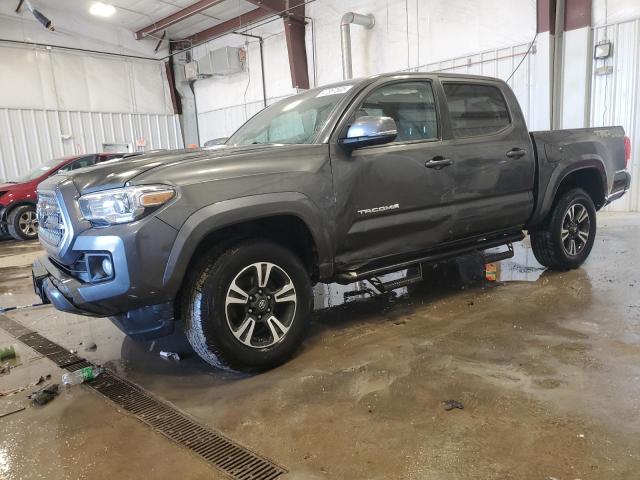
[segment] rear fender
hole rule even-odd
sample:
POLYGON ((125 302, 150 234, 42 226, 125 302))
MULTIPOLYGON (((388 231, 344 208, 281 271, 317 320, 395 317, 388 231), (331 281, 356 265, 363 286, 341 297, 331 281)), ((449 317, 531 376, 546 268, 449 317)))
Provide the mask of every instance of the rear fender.
POLYGON ((578 171, 589 169, 595 170, 599 173, 602 183, 602 187, 605 197, 609 190, 606 169, 602 158, 597 155, 586 155, 578 161, 570 160, 565 163, 561 161, 551 174, 543 197, 527 226, 532 227, 541 224, 552 209, 558 191, 563 182, 569 175, 578 171))

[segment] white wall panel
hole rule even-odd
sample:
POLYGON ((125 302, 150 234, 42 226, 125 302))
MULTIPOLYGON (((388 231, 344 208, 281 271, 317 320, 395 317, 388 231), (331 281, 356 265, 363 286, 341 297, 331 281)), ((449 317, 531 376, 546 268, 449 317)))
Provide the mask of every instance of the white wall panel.
POLYGON ((632 142, 632 152, 630 166, 632 177, 631 191, 621 199, 613 203, 608 209, 616 211, 640 211, 640 47, 640 19, 594 28, 594 44, 606 39, 613 43, 613 54, 610 58, 602 60, 594 60, 593 69, 604 66, 612 66, 612 73, 605 75, 594 75, 592 81, 590 126, 622 125, 632 142))
POLYGON ((0 179, 12 179, 36 166, 53 158, 69 155, 102 151, 102 143, 121 143, 130 144, 135 148, 137 139, 144 139, 146 143, 145 150, 183 148, 179 121, 177 115, 153 114, 140 114, 105 112, 68 111, 0 108, 0 179), (70 135, 67 140, 62 136, 70 135))
POLYGON ((0 43, 0 107, 22 109, 38 109, 165 114, 173 114, 164 65, 158 61, 84 54, 52 49, 9 46, 0 43))

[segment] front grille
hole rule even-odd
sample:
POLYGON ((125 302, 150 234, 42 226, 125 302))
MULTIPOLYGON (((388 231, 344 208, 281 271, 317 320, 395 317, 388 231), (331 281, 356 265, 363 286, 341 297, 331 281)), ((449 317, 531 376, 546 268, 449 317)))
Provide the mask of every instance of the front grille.
POLYGON ((38 231, 39 237, 47 243, 58 248, 65 234, 66 230, 61 209, 54 193, 44 192, 39 192, 38 197, 37 215, 38 223, 38 231))

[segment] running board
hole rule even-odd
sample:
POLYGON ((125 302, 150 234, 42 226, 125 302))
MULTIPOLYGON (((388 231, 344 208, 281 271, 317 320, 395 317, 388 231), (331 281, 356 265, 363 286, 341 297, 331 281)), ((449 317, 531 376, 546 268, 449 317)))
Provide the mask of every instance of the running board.
MULTIPOLYGON (((457 257, 467 253, 484 250, 520 241, 525 237, 524 233, 518 232, 519 233, 481 241, 461 247, 443 252, 420 257, 398 263, 376 268, 344 272, 337 275, 336 280, 338 283, 347 284, 361 280, 368 279, 407 268, 424 263, 432 263, 457 257)), ((506 252, 499 252, 498 255, 506 252)), ((511 257, 513 251, 511 247, 511 257)))
POLYGON ((484 258, 485 263, 494 263, 506 259, 513 258, 514 254, 513 244, 508 242, 507 247, 509 248, 505 251, 501 252, 485 253, 484 258))
POLYGON ((393 290, 407 286, 412 284, 419 283, 423 280, 422 266, 420 263, 418 266, 419 272, 415 275, 409 276, 399 279, 386 282, 382 282, 378 277, 373 277, 368 279, 369 283, 376 289, 381 293, 385 293, 393 290))

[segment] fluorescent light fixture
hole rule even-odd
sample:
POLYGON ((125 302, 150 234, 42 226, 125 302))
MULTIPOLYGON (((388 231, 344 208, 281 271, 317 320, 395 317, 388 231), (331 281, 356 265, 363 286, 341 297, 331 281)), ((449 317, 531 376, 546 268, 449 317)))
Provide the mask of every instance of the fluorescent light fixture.
POLYGON ((104 17, 109 17, 116 13, 116 9, 113 5, 107 4, 100 2, 95 2, 90 6, 89 12, 93 15, 104 17))

